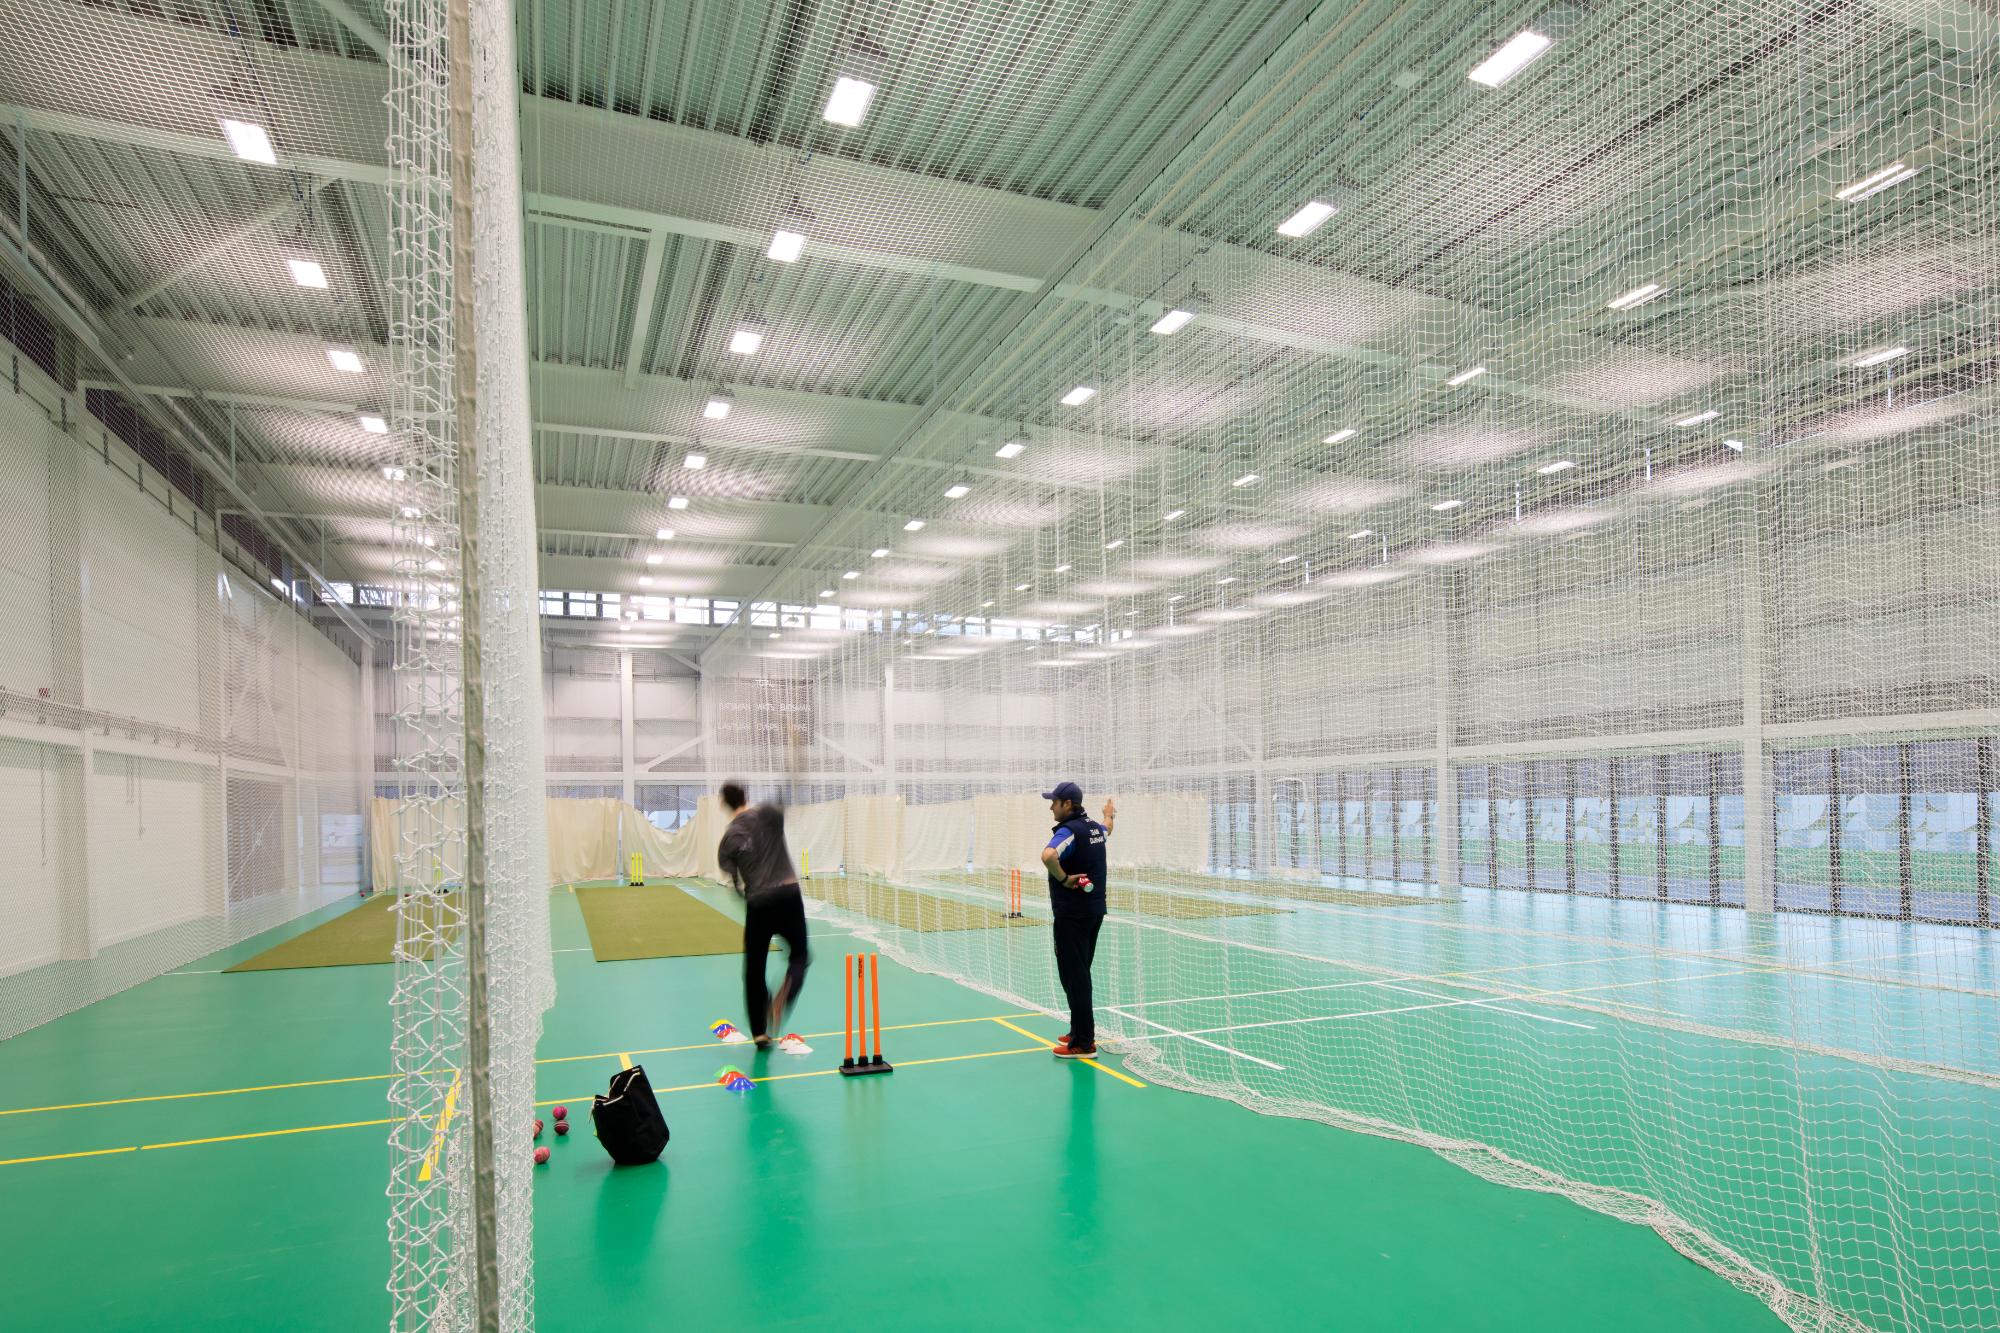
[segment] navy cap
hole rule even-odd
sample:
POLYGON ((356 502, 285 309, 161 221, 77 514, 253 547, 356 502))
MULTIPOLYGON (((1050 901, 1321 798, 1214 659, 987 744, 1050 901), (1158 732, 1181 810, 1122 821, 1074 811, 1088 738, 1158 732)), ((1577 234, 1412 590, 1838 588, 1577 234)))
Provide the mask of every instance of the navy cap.
POLYGON ((1066 781, 1057 784, 1052 790, 1041 794, 1044 800, 1064 800, 1081 805, 1083 794, 1079 786, 1073 782, 1066 781))

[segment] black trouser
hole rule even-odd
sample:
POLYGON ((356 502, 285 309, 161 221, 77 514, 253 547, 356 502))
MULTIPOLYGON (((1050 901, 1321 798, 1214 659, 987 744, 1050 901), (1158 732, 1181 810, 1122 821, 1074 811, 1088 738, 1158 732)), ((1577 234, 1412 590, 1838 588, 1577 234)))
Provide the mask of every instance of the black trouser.
POLYGON ((1054 943, 1059 980, 1071 1006, 1070 1045, 1073 1049, 1095 1047, 1091 968, 1103 915, 1086 915, 1057 915, 1054 919, 1054 943))
POLYGON ((803 900, 797 885, 788 885, 747 899, 744 929, 744 983, 746 1007, 753 1037, 766 1037, 771 1011, 766 979, 767 954, 774 936, 785 940, 788 957, 786 974, 781 989, 785 1012, 777 1016, 780 1024, 797 1000, 810 962, 803 900))

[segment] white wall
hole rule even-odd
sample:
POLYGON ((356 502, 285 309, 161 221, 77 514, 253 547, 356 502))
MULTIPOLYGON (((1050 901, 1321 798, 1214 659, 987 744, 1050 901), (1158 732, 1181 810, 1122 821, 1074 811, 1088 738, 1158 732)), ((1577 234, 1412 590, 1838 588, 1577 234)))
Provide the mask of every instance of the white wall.
POLYGON ((0 606, 0 686, 32 695, 48 682, 50 673, 49 586, 50 511, 46 496, 47 454, 54 429, 33 405, 15 395, 0 392, 0 455, 8 465, 0 486, 0 606))
POLYGON ((57 956, 57 900, 59 847, 45 836, 43 820, 51 798, 44 746, 0 738, 0 868, 0 916, 7 928, 0 931, 0 977, 54 961, 57 956))
POLYGON ((203 845, 218 835, 205 793, 215 780, 212 768, 109 753, 96 753, 88 793, 91 837, 89 855, 93 940, 99 950, 195 919, 210 909, 203 845))
POLYGON ((193 532, 165 517, 157 502, 101 465, 85 470, 83 576, 87 601, 84 627, 85 699, 89 704, 176 728, 198 730, 201 722, 196 646, 196 595, 214 596, 214 590, 196 588, 193 532))
POLYGON ((360 811, 365 768, 359 667, 240 561, 212 515, 201 512, 84 411, 84 404, 24 362, 21 389, 0 383, 0 769, 0 1037, 32 1026, 356 890, 359 847, 323 849, 321 814, 360 811), (225 787, 251 780, 266 786, 262 836, 274 855, 242 855, 252 840, 236 812, 225 813, 225 787), (84 420, 66 432, 54 419, 84 420))

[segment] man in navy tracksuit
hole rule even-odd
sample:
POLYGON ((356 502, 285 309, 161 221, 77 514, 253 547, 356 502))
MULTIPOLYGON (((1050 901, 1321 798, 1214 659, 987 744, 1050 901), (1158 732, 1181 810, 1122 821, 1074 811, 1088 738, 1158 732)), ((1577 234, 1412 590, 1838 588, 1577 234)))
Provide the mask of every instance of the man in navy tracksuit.
POLYGON ((1054 922, 1054 944, 1059 978, 1071 1007, 1071 1029, 1053 1048, 1059 1058, 1088 1058, 1096 1055, 1091 970, 1098 935, 1106 912, 1107 842, 1115 820, 1115 804, 1107 799, 1102 825, 1090 819, 1082 807, 1082 792, 1075 782, 1062 782, 1045 794, 1056 822, 1051 839, 1040 855, 1048 874, 1054 922))

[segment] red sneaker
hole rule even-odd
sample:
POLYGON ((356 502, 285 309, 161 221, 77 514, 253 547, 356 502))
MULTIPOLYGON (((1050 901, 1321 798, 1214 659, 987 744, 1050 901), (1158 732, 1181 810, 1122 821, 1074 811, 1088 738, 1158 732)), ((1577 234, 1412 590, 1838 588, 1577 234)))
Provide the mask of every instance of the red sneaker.
POLYGON ((1094 1058, 1097 1053, 1096 1045, 1084 1046, 1073 1046, 1070 1037, 1066 1035, 1053 1049, 1053 1053, 1057 1058, 1074 1059, 1083 1059, 1094 1058))

